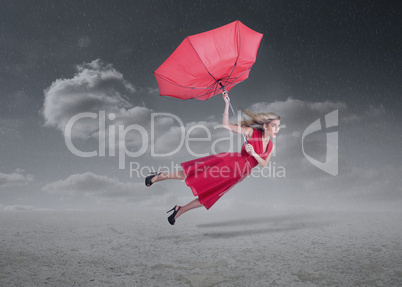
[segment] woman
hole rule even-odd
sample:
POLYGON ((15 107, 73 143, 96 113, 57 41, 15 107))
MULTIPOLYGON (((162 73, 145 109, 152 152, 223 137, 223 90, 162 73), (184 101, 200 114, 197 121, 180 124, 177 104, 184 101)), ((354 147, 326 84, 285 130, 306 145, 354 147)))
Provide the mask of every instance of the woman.
POLYGON ((223 115, 223 126, 232 132, 240 134, 241 130, 249 142, 242 146, 241 153, 224 153, 216 154, 182 163, 180 164, 184 170, 170 173, 155 173, 145 178, 145 185, 150 186, 156 182, 168 179, 174 179, 185 180, 186 184, 192 189, 194 195, 199 197, 183 206, 177 205, 167 212, 174 211, 168 218, 169 224, 174 225, 176 219, 184 213, 192 209, 204 206, 207 210, 225 193, 251 173, 252 169, 259 164, 264 167, 268 164, 274 150, 274 147, 270 139, 276 137, 279 130, 280 121, 280 117, 273 113, 256 113, 246 110, 245 113, 250 119, 241 121, 241 127, 229 123, 229 99, 228 94, 224 91, 223 96, 225 103, 225 107, 223 115))

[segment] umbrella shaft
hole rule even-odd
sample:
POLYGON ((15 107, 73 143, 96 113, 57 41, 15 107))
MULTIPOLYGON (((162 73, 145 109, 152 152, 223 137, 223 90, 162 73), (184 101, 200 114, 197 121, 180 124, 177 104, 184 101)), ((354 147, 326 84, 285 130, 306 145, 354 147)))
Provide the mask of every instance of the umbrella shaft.
MULTIPOLYGON (((246 144, 248 143, 246 138, 241 128, 241 126, 238 118, 237 117, 237 122, 239 127, 244 140, 246 144)), ((234 115, 236 116, 236 114, 233 108, 233 106, 232 106, 230 101, 229 100, 229 105, 234 115)))

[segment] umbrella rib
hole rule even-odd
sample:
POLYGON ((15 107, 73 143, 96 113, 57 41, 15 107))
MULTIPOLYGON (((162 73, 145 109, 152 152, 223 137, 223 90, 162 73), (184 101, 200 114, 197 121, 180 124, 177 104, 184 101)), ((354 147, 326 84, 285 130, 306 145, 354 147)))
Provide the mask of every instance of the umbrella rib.
MULTIPOLYGON (((204 88, 209 91, 207 91, 207 92, 201 95, 200 95, 193 97, 193 99, 197 99, 202 97, 206 95, 213 89, 213 95, 216 95, 218 90, 220 90, 220 87, 219 87, 217 82, 211 85, 215 87, 214 88, 212 87, 204 88)), ((230 83, 229 81, 230 77, 227 77, 226 84, 223 86, 227 87, 230 86, 239 78, 247 72, 251 70, 251 68, 249 68, 237 77, 231 79, 230 83)), ((237 83, 236 82, 233 86, 237 85, 237 83)), ((242 80, 241 82, 243 82, 242 80)))
POLYGON ((208 94, 208 92, 205 93, 194 97, 188 98, 182 98, 178 96, 174 96, 167 94, 160 94, 160 96, 175 98, 178 98, 182 100, 187 100, 196 99, 200 97, 204 96, 208 94))
POLYGON ((194 51, 197 55, 197 56, 205 68, 209 75, 213 78, 216 83, 217 80, 215 78, 210 72, 203 61, 202 60, 197 51, 194 47, 191 41, 188 36, 186 38, 189 42, 194 51))
MULTIPOLYGON (((214 96, 217 89, 218 88, 216 88, 218 84, 215 82, 209 86, 210 87, 205 88, 187 87, 178 85, 166 79, 155 73, 153 73, 157 76, 173 85, 184 88, 191 89, 205 90, 206 92, 200 95, 190 98, 186 99, 170 95, 166 94, 160 94, 160 96, 166 96, 174 98, 179 98, 185 100, 191 99, 195 99, 203 97, 211 93, 211 91, 214 91, 214 95, 213 93, 214 96)), ((210 98, 209 96, 208 98, 210 98)))
MULTIPOLYGON (((240 56, 244 59, 242 52, 242 36, 249 34, 248 29, 242 32, 241 29, 244 25, 237 19, 231 29, 237 27, 237 41, 233 41, 231 51, 237 46, 237 56, 230 54, 232 62, 228 58, 226 63, 232 66, 226 67, 222 70, 222 74, 214 76, 207 66, 208 62, 203 60, 202 56, 195 47, 199 45, 203 45, 203 43, 198 43, 195 39, 195 45, 192 41, 192 36, 185 37, 187 53, 191 53, 191 49, 193 49, 192 62, 182 62, 184 68, 188 65, 194 65, 197 57, 204 67, 204 73, 201 65, 197 64, 197 73, 193 75, 190 72, 191 77, 180 77, 181 73, 173 74, 172 78, 164 73, 169 72, 162 69, 162 74, 155 71, 154 74, 166 91, 162 94, 174 98, 188 97, 202 100, 206 100, 219 93, 226 88, 231 88, 248 78, 248 74, 255 61, 246 61, 239 64, 240 56), (199 73, 202 74, 202 78, 198 79, 199 73), (208 78, 206 71, 211 78, 208 78), (233 56, 237 57, 233 60, 233 56)), ((235 31, 231 30, 231 34, 230 38, 234 40, 233 36, 236 37, 235 31)), ((257 45, 257 34, 253 35, 256 41, 250 49, 257 45)), ((192 69, 188 71, 185 69, 179 71, 189 73, 192 69)), ((214 53, 214 48, 210 47, 210 53, 214 53)), ((173 68, 182 68, 181 66, 177 67, 173 64, 173 68)), ((167 62, 166 60, 161 66, 167 62)))
POLYGON ((211 89, 208 87, 195 87, 183 86, 175 83, 154 72, 154 75, 157 76, 163 80, 173 85, 181 88, 194 89, 200 89, 204 90, 211 89))
MULTIPOLYGON (((226 82, 228 82, 230 83, 227 85, 228 86, 233 83, 239 78, 247 72, 251 70, 251 68, 250 68, 246 70, 241 74, 237 77, 233 78, 232 78, 231 82, 229 82, 229 80, 231 78, 228 78, 226 82)), ((237 84, 236 82, 235 86, 237 84)), ((241 82, 243 82, 242 80, 241 82)))
POLYGON ((207 95, 211 93, 209 92, 213 90, 213 92, 212 96, 208 97, 208 99, 213 96, 216 95, 216 91, 218 90, 218 84, 219 83, 215 82, 210 86, 212 87, 208 87, 208 91, 205 93, 204 94, 193 97, 193 99, 197 99, 207 95))
POLYGON ((227 79, 229 79, 225 82, 224 87, 225 87, 232 74, 233 73, 235 68, 236 68, 238 60, 240 55, 241 45, 241 40, 240 27, 239 22, 237 19, 238 34, 239 38, 237 42, 238 42, 238 54, 235 62, 233 66, 232 70, 229 75, 227 79))
MULTIPOLYGON (((214 82, 211 86, 207 87, 192 87, 182 86, 177 84, 170 81, 158 74, 157 75, 154 71, 154 75, 171 84, 181 88, 190 89, 206 90, 207 91, 203 94, 193 97, 195 99, 201 98, 209 93, 213 90, 213 94, 215 95, 220 88, 218 87, 218 83, 214 82)), ((237 77, 231 79, 233 80, 229 81, 230 77, 230 76, 226 78, 225 87, 228 87, 244 74, 248 71, 251 70, 251 67, 245 71, 237 77)), ((170 95, 162 95, 161 93, 161 96, 166 96, 173 97, 170 95)))

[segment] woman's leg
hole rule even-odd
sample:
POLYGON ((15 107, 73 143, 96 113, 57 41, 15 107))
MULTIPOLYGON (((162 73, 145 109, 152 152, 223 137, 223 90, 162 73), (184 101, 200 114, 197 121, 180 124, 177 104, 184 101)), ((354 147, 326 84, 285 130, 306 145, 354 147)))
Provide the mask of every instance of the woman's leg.
POLYGON ((183 171, 178 171, 176 172, 166 173, 162 173, 152 178, 151 181, 153 183, 164 180, 169 179, 176 179, 181 180, 185 179, 185 175, 183 171))
POLYGON ((196 199, 181 207, 177 214, 176 213, 175 219, 176 219, 184 213, 192 209, 197 208, 203 206, 199 201, 198 197, 197 199, 196 199))

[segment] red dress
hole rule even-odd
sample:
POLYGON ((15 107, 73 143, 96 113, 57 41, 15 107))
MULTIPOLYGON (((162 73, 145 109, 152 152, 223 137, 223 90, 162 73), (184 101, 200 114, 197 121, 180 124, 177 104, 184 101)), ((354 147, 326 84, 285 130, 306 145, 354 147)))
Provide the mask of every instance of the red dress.
MULTIPOLYGON (((245 143, 240 152, 229 152, 216 154, 181 163, 183 171, 186 176, 185 181, 187 185, 191 188, 194 195, 198 197, 199 201, 208 209, 224 194, 235 185, 243 180, 246 176, 250 174, 253 168, 258 165, 258 161, 245 150, 245 143)), ((269 140, 267 149, 264 153, 263 148, 262 136, 263 132, 259 130, 253 129, 252 137, 248 141, 254 148, 255 152, 265 159, 271 151, 273 146, 272 142, 269 140)))

